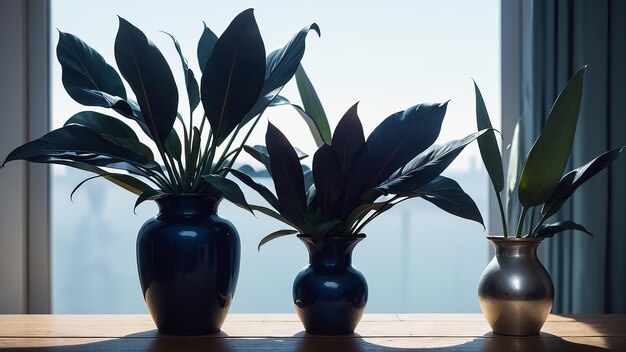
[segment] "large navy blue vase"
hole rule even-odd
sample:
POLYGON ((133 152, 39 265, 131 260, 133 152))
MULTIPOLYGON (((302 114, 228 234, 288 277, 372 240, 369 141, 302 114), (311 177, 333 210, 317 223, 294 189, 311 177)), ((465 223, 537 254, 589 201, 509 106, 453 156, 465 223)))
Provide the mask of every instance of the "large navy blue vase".
POLYGON ((340 335, 353 333, 364 312, 368 295, 368 289, 366 281, 362 273, 352 266, 352 252, 357 243, 363 239, 365 235, 339 237, 326 237, 314 242, 310 236, 299 235, 298 238, 303 241, 309 251, 309 265, 300 272, 295 279, 293 287, 293 296, 296 312, 308 333, 326 335, 340 335))
POLYGON ((230 222, 218 216, 216 212, 221 199, 204 195, 189 194, 191 195, 169 195, 156 200, 160 212, 144 224, 139 233, 137 241, 137 256, 139 276, 143 294, 151 315, 161 333, 176 335, 202 335, 219 331, 231 305, 237 282, 240 260, 240 240, 237 230, 230 222))

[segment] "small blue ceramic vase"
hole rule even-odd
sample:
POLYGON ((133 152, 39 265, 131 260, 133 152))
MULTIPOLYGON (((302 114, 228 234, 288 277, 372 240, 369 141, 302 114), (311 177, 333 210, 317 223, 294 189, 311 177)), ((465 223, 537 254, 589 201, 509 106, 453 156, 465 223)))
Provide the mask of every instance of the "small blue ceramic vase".
POLYGON ((309 236, 299 234, 298 238, 303 241, 309 251, 309 265, 300 272, 295 279, 293 287, 293 295, 296 312, 308 333, 326 335, 340 335, 353 333, 364 312, 368 295, 368 288, 364 275, 351 265, 352 259, 352 252, 357 243, 364 239, 365 235, 338 237, 326 237, 315 241, 309 236))

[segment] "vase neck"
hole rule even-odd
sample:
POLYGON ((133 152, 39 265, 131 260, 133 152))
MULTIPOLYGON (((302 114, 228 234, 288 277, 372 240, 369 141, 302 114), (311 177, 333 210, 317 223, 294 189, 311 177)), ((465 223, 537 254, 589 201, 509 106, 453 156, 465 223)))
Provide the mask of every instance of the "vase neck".
POLYGON ((543 239, 539 238, 525 238, 521 239, 489 239, 494 246, 497 257, 514 257, 537 258, 537 248, 543 239))
POLYGON ((161 215, 174 216, 183 216, 187 217, 192 216, 207 216, 216 214, 218 206, 222 199, 217 197, 203 194, 171 194, 156 200, 161 215))
POLYGON ((301 235, 297 237, 306 245, 309 255, 309 261, 311 265, 317 267, 321 266, 340 267, 350 267, 352 260, 352 252, 357 243, 366 237, 364 235, 339 237, 326 237, 319 240, 315 241, 309 236, 303 236, 301 235))

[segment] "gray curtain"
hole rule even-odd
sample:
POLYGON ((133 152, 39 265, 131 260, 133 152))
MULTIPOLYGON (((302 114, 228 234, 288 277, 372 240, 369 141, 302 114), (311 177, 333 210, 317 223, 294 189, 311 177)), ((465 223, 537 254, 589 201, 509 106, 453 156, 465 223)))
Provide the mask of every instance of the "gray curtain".
MULTIPOLYGON (((527 151, 543 125, 552 104, 571 76, 583 65, 588 65, 585 80, 583 101, 569 169, 581 166, 606 150, 626 144, 626 0, 530 0, 529 35, 524 36, 522 68, 523 94, 522 105, 523 117, 522 148, 527 151)), ((626 313, 626 155, 621 155, 608 170, 598 175, 579 190, 558 215, 562 219, 571 219, 585 226, 596 235, 593 239, 582 233, 563 233, 543 242, 544 261, 554 281, 555 297, 554 313, 626 313)))

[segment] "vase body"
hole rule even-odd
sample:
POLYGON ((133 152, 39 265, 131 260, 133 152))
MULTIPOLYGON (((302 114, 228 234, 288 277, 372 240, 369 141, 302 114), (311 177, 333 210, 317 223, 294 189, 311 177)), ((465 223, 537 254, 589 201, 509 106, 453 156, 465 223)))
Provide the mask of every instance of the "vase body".
POLYGON ((168 195, 156 201, 159 207, 158 215, 148 220, 140 230, 137 241, 137 257, 139 277, 144 297, 150 313, 160 332, 175 335, 199 335, 213 333, 219 331, 231 305, 238 278, 240 258, 240 243, 239 236, 234 226, 228 221, 218 216, 216 212, 220 199, 203 195, 168 195))
POLYGON ((298 237, 306 246, 309 253, 309 264, 296 276, 293 287, 293 297, 296 312, 307 332, 314 334, 331 335, 337 335, 353 333, 364 312, 368 295, 368 288, 364 275, 351 265, 352 259, 352 252, 357 243, 363 239, 365 235, 338 237, 327 237, 314 242, 310 236, 299 235, 298 237))
POLYGON ((478 292, 480 308, 495 334, 522 336, 538 334, 551 311, 554 297, 554 290, 552 281, 547 271, 537 257, 537 248, 543 239, 531 238, 515 238, 487 237, 495 248, 495 255, 482 274, 479 284, 478 292))

